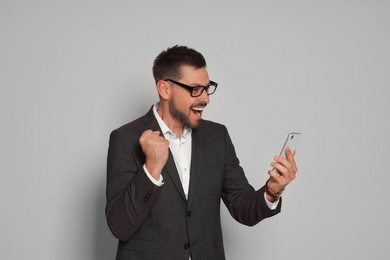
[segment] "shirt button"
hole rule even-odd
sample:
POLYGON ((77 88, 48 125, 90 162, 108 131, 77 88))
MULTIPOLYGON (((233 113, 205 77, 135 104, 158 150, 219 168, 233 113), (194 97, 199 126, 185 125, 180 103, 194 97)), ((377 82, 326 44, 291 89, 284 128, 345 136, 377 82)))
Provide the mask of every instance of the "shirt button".
POLYGON ((189 249, 190 248, 190 244, 188 243, 184 245, 184 249, 189 249))

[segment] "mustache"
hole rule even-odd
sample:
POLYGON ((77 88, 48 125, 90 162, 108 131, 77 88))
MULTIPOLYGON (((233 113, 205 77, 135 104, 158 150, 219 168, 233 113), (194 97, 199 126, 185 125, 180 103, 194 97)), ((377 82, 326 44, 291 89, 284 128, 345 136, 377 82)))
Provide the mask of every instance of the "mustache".
POLYGON ((190 108, 194 108, 197 107, 197 108, 201 107, 205 108, 207 105, 208 104, 204 102, 200 102, 192 105, 191 106, 190 108))

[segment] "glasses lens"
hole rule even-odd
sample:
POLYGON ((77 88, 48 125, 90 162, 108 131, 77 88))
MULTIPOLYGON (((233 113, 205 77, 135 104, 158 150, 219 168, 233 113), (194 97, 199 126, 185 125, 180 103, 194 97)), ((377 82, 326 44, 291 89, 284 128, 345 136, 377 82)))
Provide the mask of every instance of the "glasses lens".
POLYGON ((201 95, 203 92, 204 87, 194 87, 192 90, 192 96, 196 97, 201 95))
POLYGON ((206 87, 200 87, 202 86, 196 87, 194 87, 193 86, 191 95, 194 97, 198 97, 198 96, 202 95, 203 91, 207 91, 205 92, 209 95, 213 94, 216 90, 217 86, 217 84, 213 82, 213 83, 206 87))
POLYGON ((216 86, 214 85, 210 85, 207 90, 208 95, 210 95, 214 93, 216 89, 216 86))

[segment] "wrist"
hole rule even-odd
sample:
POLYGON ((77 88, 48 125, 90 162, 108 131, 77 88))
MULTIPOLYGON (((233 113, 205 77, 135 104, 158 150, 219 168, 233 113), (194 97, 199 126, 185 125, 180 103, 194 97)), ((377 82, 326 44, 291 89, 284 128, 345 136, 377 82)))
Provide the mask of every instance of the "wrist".
POLYGON ((159 180, 159 179, 161 175, 162 169, 149 166, 149 165, 146 164, 144 165, 148 172, 155 180, 159 180))
POLYGON ((273 189, 268 186, 270 186, 269 181, 268 179, 265 185, 265 190, 267 198, 270 202, 274 202, 278 200, 281 196, 283 192, 283 190, 279 191, 278 192, 273 189))

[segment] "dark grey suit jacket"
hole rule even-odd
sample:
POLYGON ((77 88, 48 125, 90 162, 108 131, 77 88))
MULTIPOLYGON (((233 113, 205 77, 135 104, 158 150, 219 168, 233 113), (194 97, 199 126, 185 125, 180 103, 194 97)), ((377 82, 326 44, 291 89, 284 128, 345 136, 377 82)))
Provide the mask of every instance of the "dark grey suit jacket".
POLYGON ((280 212, 281 202, 276 210, 271 210, 267 207, 264 197, 264 187, 257 191, 249 184, 236 156, 234 148, 225 126, 208 121, 202 120, 198 128, 192 131, 192 153, 188 201, 185 196, 171 152, 168 161, 162 172, 164 183, 162 187, 155 186, 148 178, 143 169, 145 158, 139 143, 139 136, 148 129, 161 131, 151 109, 146 115, 111 132, 108 154, 107 173, 107 194, 106 217, 111 231, 119 240, 116 260, 188 260, 190 255, 193 260, 225 260, 220 217, 220 204, 221 198, 231 214, 240 223, 251 226, 256 224, 263 219, 274 215, 280 212))

